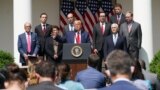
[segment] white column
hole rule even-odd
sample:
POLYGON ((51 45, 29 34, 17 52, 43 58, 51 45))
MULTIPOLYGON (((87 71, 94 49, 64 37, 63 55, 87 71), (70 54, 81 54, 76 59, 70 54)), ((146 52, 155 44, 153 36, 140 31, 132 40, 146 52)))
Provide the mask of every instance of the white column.
POLYGON ((152 33, 152 10, 151 12, 152 7, 151 6, 152 0, 133 0, 133 8, 134 20, 140 23, 141 24, 142 32, 142 48, 140 52, 140 58, 144 59, 146 61, 151 62, 151 61, 153 57, 153 48, 152 33))
POLYGON ((14 38, 13 36, 14 40, 14 54, 15 62, 20 65, 19 60, 19 56, 18 47, 17 49, 18 45, 17 45, 18 39, 18 35, 24 32, 24 23, 27 22, 31 22, 32 18, 31 17, 32 13, 31 15, 32 11, 32 0, 13 0, 13 26, 14 24, 13 32, 14 36, 13 34, 14 38))

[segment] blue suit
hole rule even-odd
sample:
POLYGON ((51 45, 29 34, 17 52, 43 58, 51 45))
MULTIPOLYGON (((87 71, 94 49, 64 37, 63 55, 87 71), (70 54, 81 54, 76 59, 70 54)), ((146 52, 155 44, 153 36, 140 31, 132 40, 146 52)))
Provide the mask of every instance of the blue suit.
POLYGON ((118 35, 117 41, 115 45, 114 44, 113 39, 113 35, 112 34, 110 35, 105 38, 104 45, 103 44, 104 48, 103 51, 104 49, 103 53, 104 51, 104 58, 106 58, 108 54, 112 51, 116 49, 119 49, 127 52, 127 46, 125 37, 118 35))
POLYGON ((139 89, 135 86, 134 85, 133 83, 126 81, 118 81, 114 83, 110 86, 109 87, 105 87, 97 90, 141 90, 139 89))
POLYGON ((106 86, 106 79, 104 75, 102 73, 95 69, 91 67, 86 68, 88 69, 78 72, 78 74, 76 76, 75 81, 82 83, 82 85, 83 85, 85 89, 97 88, 101 88, 106 86))
MULTIPOLYGON (((23 33, 19 35, 18 38, 18 50, 20 54, 20 62, 22 63, 26 63, 26 62, 24 58, 24 54, 27 54, 27 44, 26 33, 23 33)), ((39 44, 37 36, 37 34, 33 32, 31 32, 31 52, 29 53, 30 55, 34 54, 37 55, 39 48, 39 44)))
MULTIPOLYGON (((74 31, 68 31, 67 33, 66 31, 65 38, 67 43, 74 43, 75 35, 76 32, 74 31)), ((87 32, 83 30, 81 30, 81 43, 90 43, 90 40, 88 32, 87 32)))

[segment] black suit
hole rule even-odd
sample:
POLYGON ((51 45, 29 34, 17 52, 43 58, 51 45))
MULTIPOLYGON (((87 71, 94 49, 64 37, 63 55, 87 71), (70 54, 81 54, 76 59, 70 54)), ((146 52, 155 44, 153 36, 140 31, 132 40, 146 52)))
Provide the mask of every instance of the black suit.
POLYGON ((121 25, 120 30, 120 35, 124 36, 125 37, 126 37, 127 42, 127 46, 129 54, 134 58, 139 58, 139 49, 141 48, 142 36, 141 25, 138 23, 134 21, 133 20, 131 30, 132 31, 128 32, 128 24, 126 22, 121 25))
POLYGON ((36 85, 34 85, 27 87, 27 89, 25 90, 64 90, 54 85, 54 83, 50 81, 44 81, 36 85))
POLYGON ((110 35, 111 25, 110 23, 105 23, 105 29, 104 34, 102 34, 100 26, 100 23, 98 23, 94 26, 93 31, 93 48, 98 50, 98 51, 101 61, 99 62, 98 69, 99 70, 101 71, 101 67, 102 59, 104 58, 103 55, 104 55, 103 52, 103 48, 104 38, 109 35, 110 35))
POLYGON ((62 58, 62 53, 63 39, 59 36, 55 37, 57 38, 49 37, 46 39, 45 47, 45 50, 47 58, 47 60, 49 60, 53 62, 57 63, 61 62, 62 58), (54 43, 57 42, 58 42, 58 53, 57 51, 58 58, 56 59, 54 59, 54 52, 55 54, 54 47, 54 43))
POLYGON ((103 48, 104 52, 104 57, 106 58, 109 53, 114 50, 117 49, 123 50, 127 52, 127 48, 126 41, 125 37, 118 35, 117 41, 116 44, 114 44, 113 39, 113 35, 110 35, 106 37, 104 43, 104 50, 103 48))
POLYGON ((35 34, 36 32, 40 43, 40 47, 39 54, 40 56, 44 56, 45 50, 44 52, 45 45, 45 41, 48 36, 49 38, 51 33, 52 27, 50 24, 46 24, 46 29, 45 34, 42 30, 42 28, 41 24, 35 27, 35 34))
POLYGON ((121 18, 118 24, 117 15, 116 14, 110 17, 110 23, 112 24, 113 23, 117 23, 120 27, 121 24, 125 22, 125 16, 122 12, 121 17, 121 18))

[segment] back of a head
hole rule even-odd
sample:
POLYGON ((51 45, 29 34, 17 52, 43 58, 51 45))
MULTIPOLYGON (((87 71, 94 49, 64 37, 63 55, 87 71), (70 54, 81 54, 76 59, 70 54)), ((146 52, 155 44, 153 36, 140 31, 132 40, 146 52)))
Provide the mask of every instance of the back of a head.
POLYGON ((106 60, 107 66, 112 76, 116 76, 118 74, 124 75, 128 75, 131 76, 131 66, 134 66, 134 61, 129 55, 129 54, 121 50, 115 50, 111 52, 108 56, 106 60))
POLYGON ((42 77, 46 77, 53 78, 55 77, 55 73, 56 69, 55 68, 55 64, 51 62, 47 61, 41 61, 40 63, 36 64, 35 70, 37 74, 38 74, 42 77))
POLYGON ((7 79, 9 81, 15 81, 13 80, 17 81, 15 80, 22 82, 28 81, 27 80, 27 74, 24 70, 20 69, 18 65, 14 63, 12 63, 7 65, 3 68, 8 72, 8 76, 9 75, 7 79))
POLYGON ((88 65, 91 67, 96 68, 98 64, 98 62, 100 59, 100 57, 96 54, 91 54, 90 56, 89 54, 88 61, 88 65))
POLYGON ((61 82, 65 82, 68 78, 70 73, 70 66, 69 65, 65 63, 60 63, 62 64, 59 64, 57 68, 58 74, 60 76, 61 80, 61 82))
POLYGON ((4 88, 4 83, 8 77, 8 74, 6 70, 2 69, 0 71, 0 89, 4 89, 5 87, 4 88))

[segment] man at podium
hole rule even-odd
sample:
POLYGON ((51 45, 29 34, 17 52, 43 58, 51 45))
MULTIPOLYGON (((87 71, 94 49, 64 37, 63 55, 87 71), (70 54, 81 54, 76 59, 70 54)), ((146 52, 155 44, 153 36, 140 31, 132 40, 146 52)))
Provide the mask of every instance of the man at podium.
POLYGON ((90 43, 90 40, 88 32, 86 32, 86 31, 82 29, 82 22, 79 20, 75 20, 74 23, 74 28, 75 30, 74 31, 70 31, 66 32, 65 38, 67 43, 73 43, 77 44, 86 43, 90 43))

